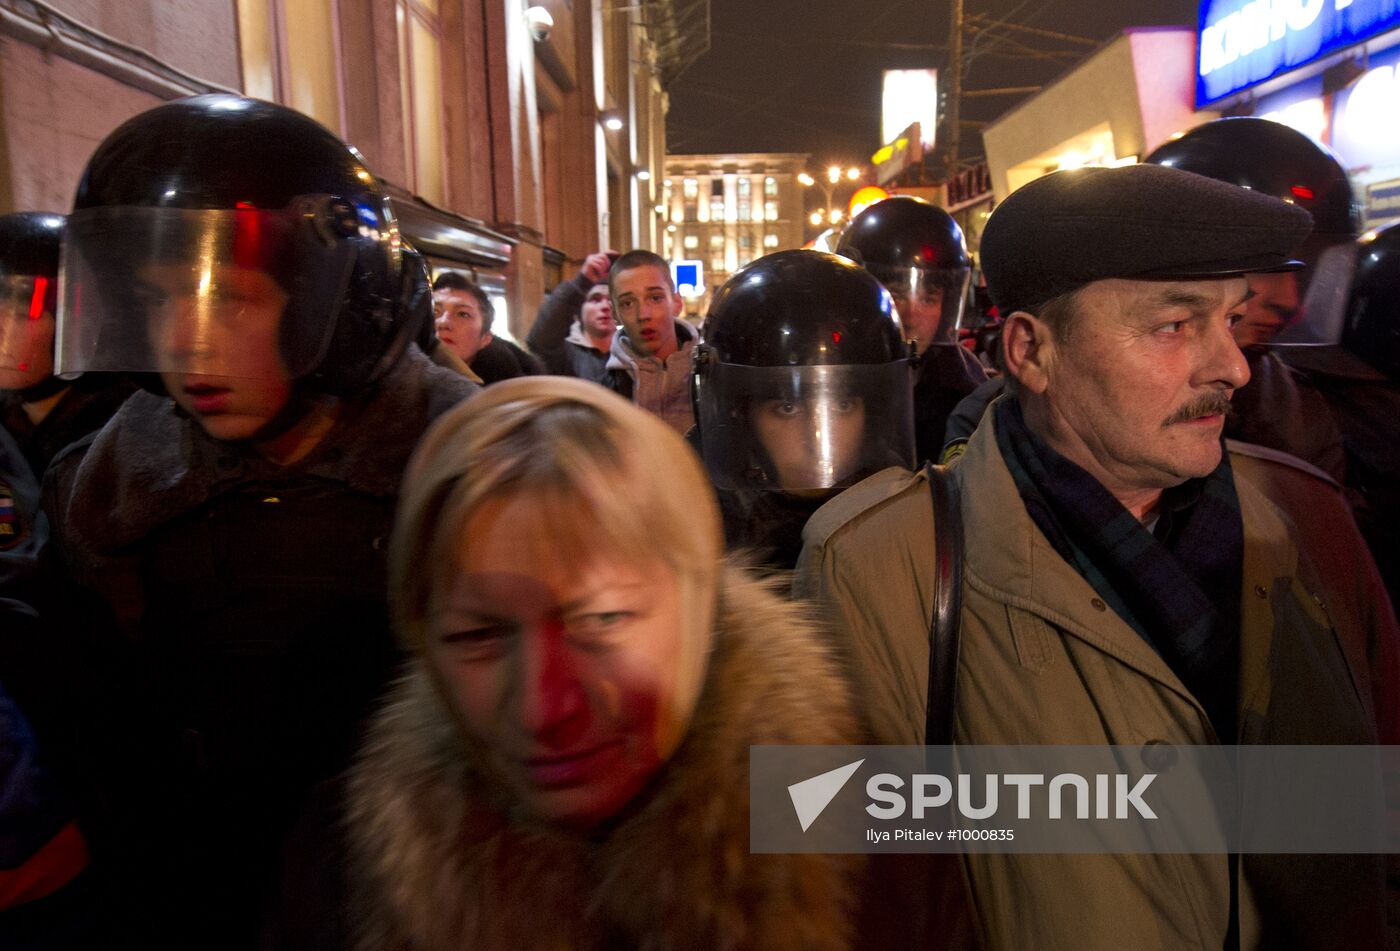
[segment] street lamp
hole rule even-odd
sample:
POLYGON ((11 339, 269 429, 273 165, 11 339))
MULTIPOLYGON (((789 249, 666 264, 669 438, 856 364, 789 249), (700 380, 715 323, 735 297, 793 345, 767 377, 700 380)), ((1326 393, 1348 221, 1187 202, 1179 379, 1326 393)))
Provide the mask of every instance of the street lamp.
POLYGON ((854 182, 861 178, 863 171, 858 167, 843 168, 837 164, 827 167, 824 179, 818 180, 805 171, 797 175, 798 180, 804 187, 819 186, 823 194, 823 207, 811 215, 809 219, 814 227, 819 227, 824 221, 834 225, 840 222, 844 215, 843 210, 834 204, 834 193, 843 180, 854 182))

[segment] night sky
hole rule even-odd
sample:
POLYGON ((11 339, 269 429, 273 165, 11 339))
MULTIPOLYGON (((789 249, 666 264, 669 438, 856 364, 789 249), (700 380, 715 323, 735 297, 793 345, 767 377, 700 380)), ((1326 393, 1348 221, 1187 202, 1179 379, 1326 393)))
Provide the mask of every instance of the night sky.
MULTIPOLYGON (((816 168, 831 162, 864 162, 880 146, 880 86, 882 69, 943 67, 948 33, 949 3, 924 0, 712 0, 711 48, 669 87, 668 152, 811 152, 816 168)), ((965 13, 1104 42, 1128 26, 1195 25, 1198 5, 1192 0, 965 0, 965 13)), ((1043 85, 1068 69, 1096 47, 1027 34, 997 33, 1025 45, 1019 49, 984 37, 970 66, 966 89, 1043 85)), ((1022 95, 964 99, 963 119, 994 120, 1026 97, 1022 95)), ((962 156, 982 155, 980 135, 964 124, 962 156)))

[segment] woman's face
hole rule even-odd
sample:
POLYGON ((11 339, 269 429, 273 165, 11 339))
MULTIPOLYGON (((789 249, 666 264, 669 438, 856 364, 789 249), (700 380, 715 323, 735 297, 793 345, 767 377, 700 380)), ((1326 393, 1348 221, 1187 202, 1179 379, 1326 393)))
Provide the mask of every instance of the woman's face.
POLYGON ((774 467, 779 488, 795 495, 820 494, 846 479, 858 465, 865 426, 865 402, 857 396, 837 399, 804 400, 798 399, 770 399, 758 403, 752 417, 753 429, 774 467))
POLYGON ((621 559, 560 538, 588 538, 588 524, 557 532, 561 516, 537 496, 516 492, 485 500, 467 520, 456 543, 456 565, 444 590, 434 592, 428 620, 426 661, 464 731, 487 750, 491 767, 530 812, 543 820, 587 827, 613 816, 640 791, 678 744, 681 715, 675 710, 683 619, 675 572, 659 561, 621 559))

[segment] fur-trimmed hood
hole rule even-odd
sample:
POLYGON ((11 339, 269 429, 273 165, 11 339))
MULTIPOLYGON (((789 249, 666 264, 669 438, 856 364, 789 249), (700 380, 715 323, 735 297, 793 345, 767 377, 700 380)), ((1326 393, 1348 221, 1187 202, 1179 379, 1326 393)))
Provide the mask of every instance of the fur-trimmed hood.
POLYGON ((843 949, 850 944, 855 859, 847 856, 751 854, 749 850, 748 752, 752 744, 834 744, 855 742, 848 690, 826 646, 802 611, 730 565, 723 571, 715 642, 697 711, 680 748, 624 816, 605 831, 581 836, 512 816, 500 804, 500 793, 466 759, 455 727, 421 664, 414 662, 377 717, 361 760, 350 777, 348 808, 352 917, 358 920, 358 949, 427 951, 471 949, 843 949))

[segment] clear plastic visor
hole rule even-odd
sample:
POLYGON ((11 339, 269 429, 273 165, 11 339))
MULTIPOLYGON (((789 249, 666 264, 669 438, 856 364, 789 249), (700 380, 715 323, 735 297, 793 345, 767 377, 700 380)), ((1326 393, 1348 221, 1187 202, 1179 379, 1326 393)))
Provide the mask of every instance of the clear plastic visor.
MULTIPOLYGON (((28 373, 37 371, 46 377, 52 369, 54 334, 54 316, 51 303, 55 280, 49 277, 30 275, 0 275, 0 370, 28 373)), ((4 380, 0 378, 0 388, 5 388, 4 380)))
POLYGON ((1301 271, 1283 278, 1295 280, 1300 304, 1297 314, 1272 340, 1271 346, 1281 348, 1329 346, 1338 344, 1342 337, 1357 259, 1357 245, 1350 240, 1321 247, 1315 256, 1303 254, 1311 263, 1301 271))
POLYGON ((912 370, 907 360, 885 364, 848 366, 760 367, 718 364, 706 368, 697 383, 697 397, 702 454, 717 487, 724 489, 762 489, 798 493, 848 486, 873 472, 892 465, 912 466, 913 454, 912 370))
POLYGON ((300 208, 271 211, 254 209, 212 210, 137 208, 102 208, 75 212, 69 219, 63 256, 56 363, 61 373, 94 371, 193 374, 240 379, 294 379, 314 369, 326 349, 354 258, 350 242, 329 240, 315 234, 315 216, 300 208))
POLYGON ((971 275, 970 269, 933 269, 914 267, 894 267, 872 266, 868 269, 886 288, 891 295, 898 311, 906 340, 915 343, 920 353, 929 345, 955 345, 966 314, 971 275))

